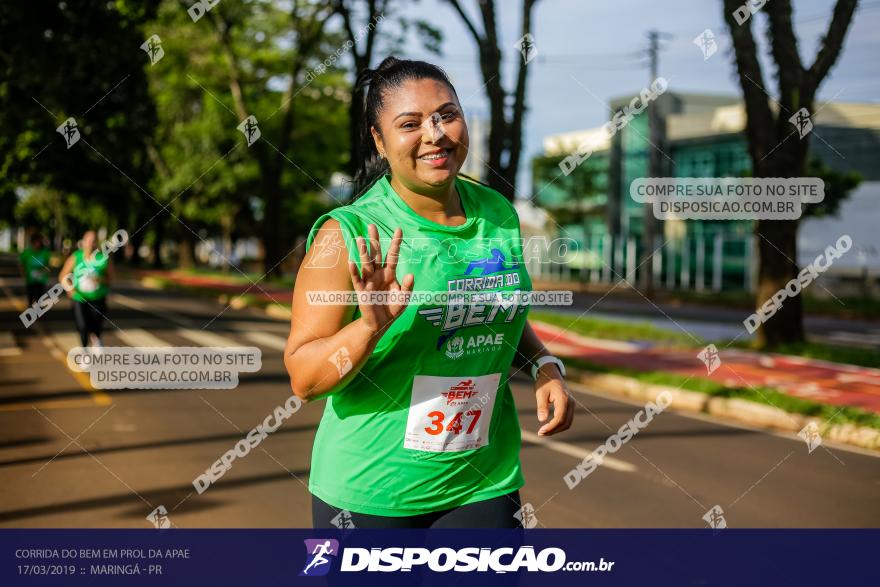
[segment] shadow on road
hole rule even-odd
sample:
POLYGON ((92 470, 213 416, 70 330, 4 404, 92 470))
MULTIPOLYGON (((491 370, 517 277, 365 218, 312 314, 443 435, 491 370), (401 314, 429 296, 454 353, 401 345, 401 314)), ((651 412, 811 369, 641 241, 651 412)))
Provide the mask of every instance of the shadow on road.
MULTIPOLYGON (((145 518, 144 511, 150 507, 131 492, 127 492, 110 496, 72 501, 10 511, 0 513, 0 523, 10 522, 45 515, 87 511, 102 508, 130 504, 134 501, 144 506, 132 510, 124 517, 145 518)), ((213 486, 209 492, 212 497, 223 491, 289 479, 293 476, 308 476, 309 468, 288 473, 283 472, 222 481, 213 486)), ((191 484, 139 493, 153 507, 163 504, 170 510, 172 504, 178 504, 195 490, 191 484)), ((208 510, 223 506, 225 501, 198 496, 198 499, 186 500, 188 513, 208 510)))
MULTIPOLYGON (((96 448, 88 451, 93 455, 100 455, 120 453, 142 450, 184 446, 217 442, 234 442, 241 439, 245 434, 238 432, 234 433, 183 439, 175 439, 152 442, 131 444, 121 446, 96 448)), ((51 459, 57 461, 87 456, 85 452, 78 451, 72 453, 55 456, 54 454, 46 454, 25 458, 6 461, 0 461, 0 468, 27 464, 42 463, 51 459)), ((293 434, 317 429, 317 424, 282 427, 273 433, 273 436, 287 434, 293 434)))

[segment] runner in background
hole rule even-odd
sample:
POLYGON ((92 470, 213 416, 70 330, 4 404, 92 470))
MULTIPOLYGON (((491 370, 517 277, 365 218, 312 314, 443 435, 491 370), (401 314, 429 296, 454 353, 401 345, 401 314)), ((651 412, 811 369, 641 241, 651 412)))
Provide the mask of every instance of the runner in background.
POLYGON ((20 257, 21 268, 24 277, 28 299, 28 305, 32 305, 46 292, 50 271, 50 250, 46 248, 43 236, 39 233, 33 233, 30 238, 30 245, 21 252, 20 257))
POLYGON ((90 230, 85 233, 80 242, 80 247, 68 257, 59 275, 59 282, 63 283, 64 277, 71 272, 73 277, 73 288, 67 293, 71 297, 76 325, 83 347, 90 346, 99 350, 102 346, 101 336, 104 318, 107 312, 106 300, 112 276, 112 265, 108 256, 96 248, 96 233, 90 230))

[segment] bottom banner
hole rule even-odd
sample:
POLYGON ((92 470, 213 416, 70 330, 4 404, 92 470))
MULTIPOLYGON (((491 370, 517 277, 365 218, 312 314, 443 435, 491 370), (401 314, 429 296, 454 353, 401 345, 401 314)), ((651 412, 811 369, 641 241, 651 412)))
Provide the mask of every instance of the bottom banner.
POLYGON ((876 572, 871 570, 880 536, 880 529, 832 530, 428 530, 325 530, 295 529, 213 530, 179 529, 147 530, 92 530, 0 529, 0 585, 64 586, 93 585, 309 585, 631 585, 808 585, 852 584, 857 580, 876 582, 876 572))

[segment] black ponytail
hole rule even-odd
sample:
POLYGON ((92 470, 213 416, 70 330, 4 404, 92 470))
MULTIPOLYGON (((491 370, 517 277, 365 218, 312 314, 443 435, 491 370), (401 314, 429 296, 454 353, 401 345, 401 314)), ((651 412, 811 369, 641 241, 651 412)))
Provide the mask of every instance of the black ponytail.
POLYGON ((353 93, 356 97, 362 89, 369 87, 365 94, 359 145, 359 158, 357 170, 353 182, 353 201, 369 190, 378 179, 390 172, 390 167, 386 159, 380 158, 370 128, 374 127, 381 133, 378 121, 379 115, 383 107, 383 101, 386 90, 398 87, 407 81, 414 79, 432 79, 446 84, 455 95, 454 87, 443 70, 437 66, 423 61, 411 60, 401 60, 389 55, 374 69, 363 69, 357 76, 353 93))

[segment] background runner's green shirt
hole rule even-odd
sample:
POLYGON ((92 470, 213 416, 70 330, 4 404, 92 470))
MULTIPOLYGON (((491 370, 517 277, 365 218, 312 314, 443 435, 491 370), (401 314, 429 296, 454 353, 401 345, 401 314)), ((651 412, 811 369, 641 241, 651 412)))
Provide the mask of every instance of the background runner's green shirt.
POLYGON ((74 288, 72 299, 76 301, 92 301, 100 299, 107 295, 106 275, 109 257, 99 250, 95 250, 86 257, 83 250, 77 249, 73 254, 75 262, 72 271, 74 288), (94 261, 90 260, 94 255, 94 261))
MULTIPOLYGON (((389 516, 406 516, 440 510, 504 495, 524 485, 519 458, 521 442, 518 418, 507 377, 526 322, 528 307, 522 304, 497 311, 476 313, 469 325, 452 329, 444 304, 410 304, 382 337, 361 370, 345 387, 326 397, 325 409, 314 442, 309 488, 313 494, 331 505, 358 513, 389 516), (449 377, 453 389, 467 389, 469 382, 488 374, 500 374, 496 384, 488 377, 494 398, 486 444, 476 449, 438 452, 405 447, 415 379, 426 376, 449 377)), ((428 220, 414 212, 392 188, 387 174, 356 201, 319 217, 311 230, 305 247, 309 248, 320 227, 331 217, 339 221, 350 259, 360 266, 354 236, 368 237, 367 224, 376 224, 385 258, 393 231, 400 226, 404 235, 397 270, 398 280, 413 272, 415 292, 447 291, 451 288, 475 287, 480 291, 531 291, 531 281, 523 264, 518 215, 513 207, 499 192, 459 176, 455 182, 467 220, 461 226, 445 226, 428 220)), ((439 436, 423 435, 430 439, 442 437, 452 427, 463 434, 448 434, 448 439, 462 438, 470 421, 467 416, 454 422, 452 406, 439 436)), ((345 355, 335 357, 344 368, 345 355)))
POLYGON ((47 283, 50 271, 49 265, 50 261, 50 251, 44 247, 38 251, 28 247, 20 253, 20 260, 25 272, 25 279, 26 283, 47 283))

